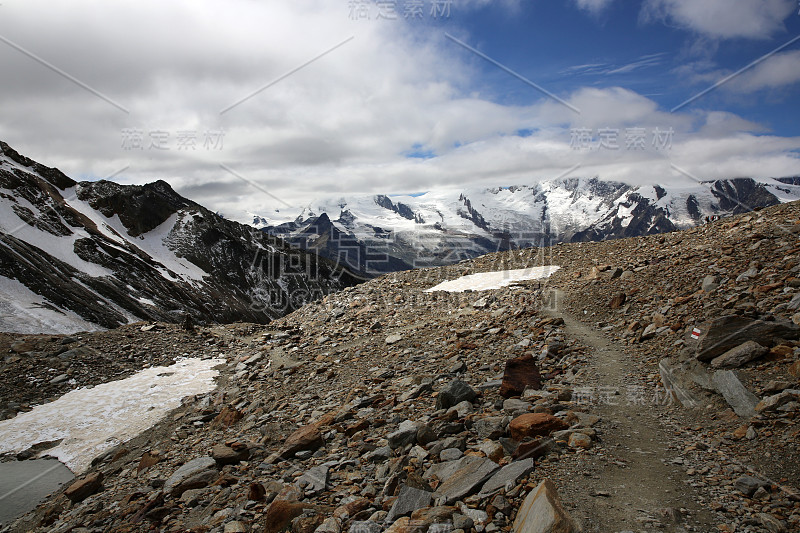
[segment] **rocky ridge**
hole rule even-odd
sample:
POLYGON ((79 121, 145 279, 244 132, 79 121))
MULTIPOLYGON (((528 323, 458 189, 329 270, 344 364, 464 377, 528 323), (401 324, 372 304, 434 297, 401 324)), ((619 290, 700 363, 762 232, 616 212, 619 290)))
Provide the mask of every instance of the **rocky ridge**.
POLYGON ((0 297, 0 327, 5 331, 31 330, 64 333, 111 328, 139 321, 181 322, 186 316, 198 323, 222 323, 238 321, 268 322, 332 291, 357 283, 358 279, 340 265, 290 246, 280 239, 223 218, 176 193, 167 183, 161 180, 141 186, 126 186, 103 180, 77 183, 59 171, 24 157, 0 141, 0 297), (38 316, 36 326, 29 325, 38 316))
POLYGON ((291 531, 299 533, 460 530, 465 532, 528 531, 545 516, 555 517, 542 531, 665 531, 790 532, 800 527, 798 436, 800 354, 797 331, 800 258, 800 204, 786 204, 676 233, 597 243, 579 243, 493 254, 443 268, 394 273, 328 296, 266 326, 236 325, 179 332, 167 329, 136 333, 162 337, 167 352, 179 334, 213 337, 228 362, 217 391, 191 399, 156 428, 98 459, 74 486, 8 527, 8 531, 291 531), (554 263, 563 268, 546 281, 530 281, 479 293, 424 293, 439 281, 468 274, 554 263), (715 339, 735 338, 732 354, 715 339))

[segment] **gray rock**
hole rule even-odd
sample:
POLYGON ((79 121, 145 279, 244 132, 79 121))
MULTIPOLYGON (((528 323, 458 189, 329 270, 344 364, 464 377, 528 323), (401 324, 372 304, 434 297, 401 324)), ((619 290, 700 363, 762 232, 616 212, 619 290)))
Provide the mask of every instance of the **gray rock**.
POLYGON ((388 446, 383 446, 385 447, 380 447, 370 452, 364 457, 366 461, 379 462, 383 462, 391 458, 393 454, 392 449, 388 446))
POLYGON ((770 350, 754 341, 747 341, 715 358, 710 363, 713 368, 737 368, 764 355, 770 350))
POLYGON ((92 359, 99 358, 100 356, 99 352, 89 347, 84 346, 65 351, 58 355, 59 358, 63 360, 69 360, 77 358, 80 359, 92 359))
POLYGON ((383 527, 378 523, 371 521, 368 520, 364 521, 353 521, 347 533, 380 533, 383 531, 383 527))
POLYGON ((442 498, 449 504, 458 500, 472 493, 492 475, 499 469, 498 465, 492 461, 486 458, 478 458, 478 459, 461 467, 450 476, 445 478, 443 483, 439 486, 434 494, 435 497, 442 498))
POLYGON ((398 518, 404 516, 409 515, 416 510, 430 505, 432 498, 432 493, 427 491, 415 488, 404 484, 401 488, 397 498, 391 508, 386 518, 387 522, 392 523, 398 518))
POLYGON ((749 497, 753 495, 759 487, 767 487, 769 483, 753 476, 745 475, 737 479, 734 483, 734 488, 749 497))
POLYGON ((755 267, 751 267, 747 270, 736 277, 736 282, 738 283, 749 279, 756 276, 758 273, 758 269, 755 267))
POLYGON ((488 303, 488 301, 486 297, 484 297, 479 299, 472 303, 472 307, 479 309, 487 307, 488 303))
POLYGON ((432 384, 429 380, 428 382, 424 382, 413 389, 403 394, 399 399, 404 402, 420 397, 423 393, 427 393, 432 391, 432 384))
POLYGON ((763 344, 771 344, 780 339, 793 340, 800 337, 800 327, 786 320, 762 321, 736 315, 729 315, 714 320, 701 326, 701 333, 696 343, 696 358, 701 361, 707 362, 749 340, 755 340, 763 344))
POLYGON ((401 423, 396 431, 391 433, 387 437, 389 443, 389 447, 394 450, 416 441, 416 435, 419 428, 418 424, 410 420, 406 420, 401 423))
POLYGON ((64 382, 65 382, 69 379, 69 375, 67 374, 62 374, 55 377, 48 382, 51 384, 58 384, 64 382))
POLYGON ((724 397, 727 402, 740 417, 749 418, 755 415, 755 407, 759 402, 759 398, 745 388, 733 371, 727 370, 720 370, 713 373, 712 380, 717 391, 724 397))
POLYGON ((509 482, 517 483, 515 482, 530 473, 534 468, 534 460, 531 458, 510 463, 502 468, 493 475, 485 482, 480 490, 480 497, 488 496, 501 489, 509 482))
POLYGON ((475 421, 473 427, 480 437, 496 440, 505 434, 508 423, 508 417, 487 417, 475 421))
POLYGON ((512 399, 514 398, 504 400, 503 405, 503 411, 507 413, 512 414, 521 411, 526 412, 531 410, 532 404, 528 402, 518 399, 512 399))
POLYGON ((389 335, 385 340, 386 345, 391 345, 395 344, 403 339, 403 336, 398 334, 392 334, 394 335, 389 335))
POLYGON ((449 414, 456 411, 458 418, 463 418, 474 411, 473 407, 471 402, 467 401, 462 401, 448 409, 447 412, 449 414))
POLYGON ((495 379, 489 380, 478 385, 477 388, 480 390, 489 390, 493 389, 498 388, 502 385, 502 379, 495 379))
POLYGON ((443 481, 449 478, 460 469, 481 458, 474 456, 465 456, 460 459, 451 461, 437 463, 428 468, 423 475, 423 479, 429 479, 433 477, 443 481))
POLYGON ((341 533, 341 525, 338 520, 334 517, 328 517, 323 521, 321 525, 317 527, 314 533, 341 533))
POLYGON ((795 294, 787 305, 787 309, 790 310, 795 311, 799 309, 800 309, 800 293, 796 294, 796 296, 795 294))
POLYGON ((462 361, 458 361, 451 365, 447 372, 449 374, 460 374, 467 371, 467 365, 462 361))
POLYGON ((302 475, 296 480, 296 485, 304 490, 304 492, 308 494, 315 494, 323 491, 327 488, 329 476, 329 467, 325 465, 320 465, 310 469, 302 475))
POLYGON ((788 389, 776 394, 768 397, 758 403, 754 409, 758 412, 768 412, 773 411, 789 403, 800 400, 800 390, 792 389, 788 389))
POLYGON ((706 275, 701 284, 701 289, 707 293, 713 292, 719 287, 718 278, 712 275, 706 275))
POLYGON ((687 386, 677 370, 671 367, 668 360, 664 359, 659 362, 659 372, 663 383, 667 392, 674 395, 684 408, 694 408, 700 406, 700 401, 695 395, 687 386))
POLYGON ((468 531, 474 527, 474 521, 470 517, 463 515, 459 513, 455 513, 452 518, 453 522, 453 528, 457 530, 459 529, 464 531, 468 531))
POLYGON ((212 457, 199 457, 188 462, 176 470, 165 483, 164 488, 164 492, 170 494, 174 497, 180 497, 185 490, 201 488, 205 487, 217 479, 218 473, 216 462, 212 457))
POLYGON ((655 324, 649 324, 643 331, 641 335, 641 340, 646 340, 655 336, 658 328, 655 324))
POLYGON ((472 402, 477 397, 477 393, 466 383, 460 380, 453 380, 441 390, 436 400, 436 409, 447 409, 463 401, 472 402))
POLYGON ((439 455, 440 461, 445 462, 450 461, 454 461, 460 459, 464 455, 462 451, 456 448, 447 448, 449 449, 442 450, 439 455))

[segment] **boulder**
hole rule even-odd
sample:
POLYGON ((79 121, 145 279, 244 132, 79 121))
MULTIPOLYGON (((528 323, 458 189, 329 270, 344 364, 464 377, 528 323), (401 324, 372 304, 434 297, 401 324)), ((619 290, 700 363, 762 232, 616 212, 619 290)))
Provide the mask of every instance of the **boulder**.
POLYGON ((800 327, 788 321, 783 320, 763 321, 736 315, 729 315, 711 321, 700 327, 701 333, 696 342, 696 358, 701 361, 708 362, 747 341, 754 340, 764 344, 774 344, 778 339, 792 340, 800 338, 800 327))
POLYGON ((759 402, 759 398, 746 389, 732 370, 717 370, 712 377, 712 381, 717 391, 724 397, 727 402, 740 417, 749 418, 755 415, 755 407, 759 402))
POLYGON ((323 445, 324 441, 320 432, 316 425, 312 424, 300 428, 290 435, 286 440, 283 447, 279 453, 280 457, 287 459, 292 458, 298 451, 314 451, 323 445))
POLYGON ((325 465, 319 465, 312 468, 300 476, 296 481, 296 485, 303 490, 306 495, 319 493, 325 490, 328 486, 329 474, 329 467, 325 465))
POLYGON ((217 469, 216 461, 210 457, 199 457, 186 463, 176 470, 165 483, 164 488, 164 492, 171 495, 176 498, 180 497, 186 490, 206 487, 217 479, 219 473, 217 469))
POLYGON ((627 300, 627 296, 623 291, 614 295, 609 304, 610 309, 618 309, 622 307, 627 300))
POLYGON ((545 479, 533 490, 527 496, 519 508, 512 530, 513 533, 577 533, 582 530, 562 506, 555 486, 552 481, 545 479))
POLYGON ((513 462, 503 467, 489 478, 483 485, 480 490, 480 497, 485 497, 493 494, 503 488, 507 483, 511 482, 515 484, 520 479, 532 472, 534 468, 534 462, 533 458, 529 458, 513 462))
POLYGON ((755 407, 755 411, 760 413, 773 411, 786 404, 795 401, 800 401, 800 390, 792 389, 788 389, 776 394, 768 397, 760 401, 755 407))
POLYGON ((277 499, 270 504, 267 510, 264 520, 265 525, 264 530, 265 533, 278 533, 287 529, 293 520, 301 515, 307 510, 312 510, 316 507, 310 504, 293 501, 278 500, 277 499))
POLYGON ((87 476, 73 483, 66 489, 64 493, 71 502, 77 503, 85 499, 98 491, 102 487, 103 473, 98 471, 90 474, 87 476))
POLYGON ((511 438, 520 442, 529 437, 549 436, 554 431, 568 429, 569 425, 561 419, 545 413, 527 413, 513 419, 510 423, 511 438))
POLYGON ((409 420, 405 420, 399 425, 398 429, 387 436, 389 447, 393 450, 404 446, 411 443, 416 442, 417 433, 419 428, 418 424, 409 420))
POLYGON ((520 443, 512 453, 512 458, 516 461, 523 460, 528 458, 535 459, 546 456, 551 452, 557 449, 558 446, 552 438, 537 438, 535 439, 529 439, 520 443))
POLYGON ((494 474, 499 468, 498 464, 487 458, 478 458, 455 471, 453 474, 445 478, 444 482, 439 486, 434 494, 435 498, 444 498, 448 504, 457 501, 473 492, 494 474))
POLYGON ((235 464, 241 461, 247 460, 249 457, 249 451, 246 446, 235 449, 223 444, 218 444, 212 447, 211 456, 216 462, 220 466, 235 464))
POLYGON ((453 380, 440 391, 436 399, 436 409, 448 409, 458 404, 463 401, 471 402, 477 398, 477 394, 475 390, 471 388, 468 384, 460 380, 453 380))
POLYGON ((710 363, 713 368, 719 368, 724 369, 740 367, 749 362, 765 355, 770 350, 754 341, 747 341, 739 345, 714 358, 710 363))
POLYGON ((386 522, 392 522, 400 517, 409 515, 415 511, 430 505, 432 498, 431 492, 412 487, 407 485, 403 485, 386 518, 386 522))
POLYGON ((508 421, 507 417, 487 417, 475 421, 473 427, 479 436, 489 439, 495 439, 499 438, 505 434, 506 428, 508 421))
POLYGON ((541 377, 535 359, 530 353, 507 361, 499 393, 504 398, 509 398, 515 396, 521 396, 526 388, 541 389, 541 377))

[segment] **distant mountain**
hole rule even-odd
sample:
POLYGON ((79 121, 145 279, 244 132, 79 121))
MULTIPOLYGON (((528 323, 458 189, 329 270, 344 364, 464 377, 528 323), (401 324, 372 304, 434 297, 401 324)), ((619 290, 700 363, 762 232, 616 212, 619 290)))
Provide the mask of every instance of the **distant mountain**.
POLYGON ((56 169, 43 166, 17 153, 5 143, 0 142, 0 331, 43 332, 67 332, 112 327, 138 320, 179 321, 187 314, 197 322, 268 321, 296 309, 308 301, 359 282, 349 271, 330 261, 289 246, 279 238, 223 218, 174 192, 166 182, 160 181, 142 186, 125 186, 105 181, 77 183, 56 169))
POLYGON ((596 179, 571 178, 503 188, 435 191, 413 196, 364 195, 315 201, 298 212, 277 213, 270 216, 254 216, 253 225, 272 235, 279 236, 299 248, 311 250, 368 276, 416 267, 441 266, 496 251, 564 242, 597 241, 673 231, 701 224, 707 216, 725 216, 800 198, 800 178, 755 180, 748 178, 717 180, 687 185, 659 185, 635 186, 596 179))

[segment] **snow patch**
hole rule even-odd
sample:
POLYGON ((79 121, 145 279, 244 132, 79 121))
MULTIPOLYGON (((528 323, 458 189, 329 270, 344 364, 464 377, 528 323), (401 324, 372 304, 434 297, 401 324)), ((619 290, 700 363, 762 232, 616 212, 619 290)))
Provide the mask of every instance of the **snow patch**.
POLYGON ((103 329, 94 324, 83 319, 75 312, 62 309, 32 291, 19 281, 0 276, 0 331, 31 334, 70 334, 82 331, 98 331, 103 329))
POLYGON ((59 445, 46 451, 46 455, 57 458, 77 475, 87 470, 93 459, 108 450, 135 437, 161 420, 169 411, 180 406, 181 399, 190 395, 207 393, 217 387, 213 379, 219 374, 213 367, 225 363, 224 359, 194 359, 183 359, 168 367, 154 367, 143 370, 128 378, 70 392, 53 402, 38 406, 26 413, 21 413, 12 419, 0 422, 0 453, 19 453, 38 443, 63 439, 59 445))
POLYGON ((478 291, 497 289, 518 281, 541 279, 545 279, 560 268, 561 266, 547 265, 538 267, 532 267, 524 269, 508 270, 473 274, 467 275, 457 279, 441 283, 423 292, 431 292, 440 291, 451 292, 462 292, 467 290, 478 291))

